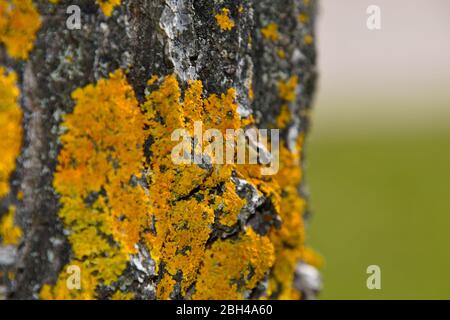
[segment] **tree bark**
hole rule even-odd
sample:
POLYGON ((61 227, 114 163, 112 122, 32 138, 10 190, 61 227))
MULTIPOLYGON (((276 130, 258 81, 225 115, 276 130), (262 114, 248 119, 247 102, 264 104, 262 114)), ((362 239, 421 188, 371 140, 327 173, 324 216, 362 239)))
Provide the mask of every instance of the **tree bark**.
MULTIPOLYGON (((321 286, 317 270, 321 260, 305 245, 304 224, 309 215, 304 179, 304 138, 309 126, 309 113, 316 79, 314 26, 317 3, 312 0, 262 0, 242 1, 220 0, 190 0, 48 1, 40 0, 29 3, 40 15, 39 29, 24 38, 33 45, 26 55, 14 54, 11 43, 1 37, 0 62, 4 79, 11 74, 18 75, 15 84, 20 93, 16 101, 21 111, 21 146, 13 170, 6 171, 7 191, 0 195, 0 296, 14 299, 69 298, 106 299, 116 298, 153 299, 313 298, 321 286), (262 176, 246 167, 203 164, 177 167, 166 163, 167 154, 160 153, 167 140, 170 146, 171 121, 185 125, 202 120, 208 128, 225 129, 225 124, 241 128, 280 128, 280 170, 273 176, 262 176), (73 4, 81 8, 81 30, 68 30, 66 8, 73 4), (67 285, 73 278, 67 267, 77 265, 81 272, 80 287, 67 285), (13 216, 13 225, 6 220, 13 216)), ((4 95, 14 89, 6 79, 0 92, 4 95)), ((19 10, 13 0, 0 0, 1 4, 13 5, 8 10, 19 10)), ((0 18, 1 34, 7 33, 1 21, 15 18, 0 18)))

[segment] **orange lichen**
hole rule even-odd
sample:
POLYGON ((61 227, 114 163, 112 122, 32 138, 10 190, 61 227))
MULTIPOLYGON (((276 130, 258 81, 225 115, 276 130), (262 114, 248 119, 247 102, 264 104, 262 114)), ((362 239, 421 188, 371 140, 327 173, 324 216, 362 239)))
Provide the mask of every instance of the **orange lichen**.
POLYGON ((45 286, 40 294, 44 298, 95 298, 95 289, 101 282, 109 286, 124 270, 130 254, 135 253, 141 231, 151 223, 148 217, 148 198, 143 187, 137 182, 131 183, 141 179, 143 167, 143 146, 145 139, 144 118, 140 111, 132 88, 127 82, 124 73, 118 70, 106 80, 101 80, 95 85, 89 85, 73 92, 72 96, 76 103, 73 114, 67 115, 63 124, 68 131, 60 137, 63 148, 58 158, 59 161, 54 180, 54 187, 61 197, 60 201, 63 206, 59 213, 66 226, 70 231, 69 240, 72 245, 73 256, 70 265, 79 265, 82 273, 80 290, 68 290, 65 282, 68 275, 63 273, 54 287, 45 286))
POLYGON ((286 54, 284 50, 280 49, 278 51, 277 49, 277 54, 280 59, 284 59, 286 58, 286 54))
POLYGON ((279 39, 278 26, 276 23, 271 23, 261 29, 261 32, 264 37, 265 38, 272 41, 276 41, 279 39))
POLYGON ((277 118, 276 121, 276 126, 281 129, 286 127, 291 121, 292 119, 292 115, 290 110, 286 104, 282 105, 280 113, 277 118))
POLYGON ((282 80, 280 81, 278 86, 279 94, 280 98, 288 102, 292 102, 295 100, 296 94, 296 90, 298 82, 298 77, 296 76, 292 76, 286 81, 282 80))
POLYGON ((302 257, 302 261, 317 268, 321 268, 324 264, 324 260, 322 256, 317 253, 316 251, 309 247, 305 247, 303 251, 302 257))
POLYGON ((41 26, 40 16, 33 3, 32 0, 0 0, 0 43, 4 44, 9 55, 14 58, 21 59, 27 59, 29 54, 33 47, 37 32, 41 26))
POLYGON ((251 101, 254 100, 254 96, 253 81, 250 79, 248 82, 248 94, 249 98, 251 101))
POLYGON ((220 218, 219 222, 223 225, 230 227, 236 224, 237 219, 239 214, 246 203, 246 201, 238 196, 235 191, 236 186, 230 181, 227 181, 224 186, 225 194, 227 194, 227 197, 223 197, 221 201, 223 205, 223 214, 220 218))
POLYGON ((113 11, 115 7, 120 5, 121 4, 121 0, 96 0, 96 1, 102 10, 105 15, 109 17, 110 16, 111 16, 113 11))
POLYGON ((245 291, 252 290, 263 278, 274 262, 273 247, 271 242, 267 237, 259 236, 251 229, 247 229, 245 233, 235 240, 220 240, 214 243, 205 256, 198 278, 196 286, 196 291, 193 296, 194 299, 243 299, 245 291))
POLYGON ((5 245, 17 245, 22 236, 22 232, 21 228, 14 224, 15 214, 15 207, 11 206, 8 211, 0 220, 0 244, 5 245))
MULTIPOLYGON (((158 286, 157 297, 166 299, 174 289, 177 274, 182 274, 181 295, 185 294, 191 285, 195 283, 195 292, 191 298, 244 298, 243 291, 251 289, 272 268, 269 279, 270 293, 283 298, 295 298, 300 295, 292 286, 296 264, 302 260, 304 236, 303 217, 305 202, 297 190, 302 178, 300 160, 303 136, 299 136, 296 150, 290 150, 282 144, 280 152, 280 171, 273 177, 261 176, 261 165, 237 164, 214 165, 210 171, 193 165, 175 166, 169 157, 175 143, 170 140, 170 133, 177 128, 184 128, 191 133, 194 121, 202 121, 204 130, 215 127, 224 133, 226 129, 237 129, 251 123, 240 118, 236 112, 235 91, 231 90, 221 96, 213 95, 207 98, 202 97, 202 86, 200 81, 190 82, 182 100, 178 83, 174 76, 168 76, 162 82, 159 89, 151 93, 143 107, 149 119, 150 125, 149 133, 154 139, 151 149, 152 158, 150 180, 150 195, 155 223, 155 231, 147 236, 147 242, 158 264, 162 262, 165 266, 164 275, 158 286), (250 228, 237 240, 220 240, 214 243, 210 249, 204 247, 210 233, 214 212, 218 213, 217 223, 229 227, 237 224, 239 214, 246 202, 237 195, 234 184, 229 181, 233 173, 251 184, 273 204, 274 214, 279 214, 284 224, 278 229, 272 229, 267 236, 257 236, 250 228), (249 267, 256 273, 251 280, 246 278, 249 267), (222 184, 220 192, 212 191, 222 184), (188 200, 177 200, 190 194, 188 200), (264 255, 257 254, 264 251, 264 255)), ((298 80, 295 76, 280 85, 280 95, 283 101, 295 101, 295 90, 298 80)), ((284 126, 289 121, 288 110, 287 105, 282 109, 284 126)))
POLYGON ((296 292, 292 285, 294 277, 294 273, 296 265, 302 258, 304 242, 304 232, 303 215, 305 206, 305 202, 299 193, 298 187, 302 180, 302 171, 300 165, 300 160, 301 150, 303 143, 303 135, 300 135, 297 142, 297 146, 296 150, 289 150, 284 145, 280 147, 280 169, 275 178, 282 190, 282 194, 280 216, 283 222, 280 229, 272 229, 270 236, 275 248, 275 262, 273 267, 272 276, 269 281, 269 294, 277 293, 280 299, 290 299, 296 296, 296 292))
POLYGON ((298 19, 300 23, 305 24, 309 22, 309 17, 308 15, 304 13, 301 13, 298 15, 298 19))
POLYGON ((132 300, 134 298, 134 294, 129 292, 126 292, 118 291, 114 293, 111 298, 113 300, 132 300))
POLYGON ((203 121, 203 132, 209 128, 219 129, 224 135, 226 129, 233 128, 237 129, 240 125, 235 98, 235 92, 232 88, 225 94, 218 96, 213 94, 205 99, 202 95, 202 85, 200 81, 191 81, 184 94, 184 100, 181 102, 181 93, 178 82, 174 76, 167 76, 158 89, 149 94, 143 108, 149 119, 149 133, 154 141, 150 149, 153 156, 150 166, 150 195, 152 212, 155 222, 155 232, 145 235, 152 254, 158 265, 163 262, 165 266, 165 274, 158 286, 157 294, 159 298, 169 298, 175 284, 174 276, 182 272, 181 290, 183 295, 195 281, 206 251, 205 246, 211 232, 215 217, 214 212, 222 203, 223 209, 223 224, 232 225, 237 224, 237 215, 244 202, 236 195, 235 186, 230 183, 231 171, 229 166, 218 166, 213 170, 203 169, 196 164, 178 165, 174 164, 171 158, 171 152, 177 143, 171 140, 171 133, 176 129, 183 128, 193 134, 194 121, 203 121), (208 191, 222 183, 226 184, 226 191, 220 196, 208 191), (186 196, 198 188, 197 192, 185 200, 176 200, 186 196))
POLYGON ((215 20, 216 18, 217 23, 222 30, 230 30, 235 27, 235 24, 232 19, 231 21, 230 14, 230 10, 226 8, 222 8, 221 11, 221 13, 215 15, 215 20))
POLYGON ((2 150, 2 156, 0 162, 0 198, 3 197, 9 193, 9 179, 11 174, 15 169, 16 159, 20 151, 22 139, 22 129, 21 125, 22 117, 22 112, 17 102, 20 92, 16 85, 17 77, 14 72, 8 73, 6 71, 3 67, 0 67, 0 127, 3 133, 2 139, 0 139, 0 150, 2 150))
POLYGON ((310 35, 305 35, 303 39, 303 42, 307 45, 311 45, 314 41, 313 37, 310 35))
POLYGON ((157 75, 153 75, 147 82, 147 85, 150 86, 156 83, 157 80, 158 82, 159 77, 157 75))
MULTIPOLYGON (((94 298, 98 284, 109 285, 122 274, 138 243, 147 247, 161 277, 156 284, 156 294, 158 299, 170 299, 178 286, 181 297, 189 294, 192 298, 237 299, 244 298, 264 277, 269 276, 270 294, 284 298, 299 296, 292 286, 296 263, 302 260, 304 251, 303 211, 305 204, 297 189, 302 179, 300 157, 303 138, 300 136, 296 150, 290 150, 283 144, 280 151, 280 169, 275 176, 262 176, 260 164, 213 163, 208 166, 193 163, 177 164, 173 162, 172 153, 179 141, 172 141, 172 133, 177 129, 183 129, 199 141, 198 133, 194 129, 195 123, 202 122, 201 135, 209 129, 216 129, 225 137, 227 129, 241 129, 255 124, 252 118, 242 119, 237 112, 236 91, 232 88, 221 94, 204 95, 202 81, 190 81, 183 93, 175 76, 153 77, 146 83, 152 88, 139 108, 132 89, 121 71, 117 71, 108 79, 75 91, 73 97, 76 103, 74 113, 66 116, 63 124, 68 130, 61 137, 62 148, 54 180, 54 187, 61 197, 62 208, 59 214, 68 230, 73 253, 71 264, 82 268, 81 290, 68 290, 66 285, 67 273, 62 271, 55 286, 45 285, 40 293, 43 298, 94 298), (216 240, 210 243, 213 228, 218 226, 229 230, 240 227, 239 218, 248 201, 238 194, 232 177, 243 179, 271 204, 273 214, 281 217, 283 223, 280 228, 271 228, 266 235, 257 235, 249 225, 233 238, 216 240)), ((280 85, 280 96, 284 102, 295 99, 296 77, 280 85)), ((189 143, 189 151, 213 160, 216 154, 189 143)), ((124 292, 116 291, 111 298, 133 298, 124 292)), ((205 147, 214 141, 202 141, 205 147)), ((287 115, 281 121, 287 125, 287 115)), ((286 105, 281 113, 289 111, 286 105)))

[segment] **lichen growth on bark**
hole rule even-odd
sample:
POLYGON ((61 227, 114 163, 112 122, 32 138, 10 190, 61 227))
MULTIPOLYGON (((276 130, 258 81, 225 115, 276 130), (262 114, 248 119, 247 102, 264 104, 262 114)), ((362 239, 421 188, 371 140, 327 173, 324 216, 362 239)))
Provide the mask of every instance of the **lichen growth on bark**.
POLYGON ((203 264, 200 270, 196 287, 197 291, 193 296, 194 299, 241 299, 249 292, 255 288, 259 281, 261 281, 274 262, 274 249, 272 244, 267 237, 257 235, 252 229, 247 229, 243 235, 237 240, 220 240, 214 243, 210 249, 206 251, 203 264))
POLYGON ((265 276, 269 276, 269 293, 276 292, 287 298, 297 296, 292 286, 295 265, 302 256, 304 236, 302 218, 304 203, 296 188, 302 179, 300 165, 300 148, 292 152, 282 147, 280 172, 272 178, 261 175, 261 165, 215 164, 210 160, 216 155, 193 148, 204 157, 209 157, 211 165, 175 164, 170 156, 177 143, 170 136, 174 129, 184 128, 194 136, 194 122, 203 121, 202 133, 211 128, 216 128, 226 135, 226 129, 241 129, 252 121, 242 121, 236 110, 235 92, 231 87, 226 94, 204 97, 201 80, 190 82, 183 96, 176 77, 169 75, 158 80, 154 77, 147 83, 157 87, 148 94, 141 113, 131 88, 127 83, 122 71, 117 71, 108 79, 75 91, 72 96, 76 102, 74 113, 66 116, 64 124, 68 131, 60 138, 63 145, 54 182, 55 189, 61 196, 62 207, 60 215, 70 232, 69 236, 74 256, 71 262, 83 268, 83 290, 69 292, 65 286, 66 276, 64 271, 55 287, 45 286, 40 294, 44 298, 94 298, 98 284, 109 285, 118 279, 131 255, 136 253, 138 243, 145 243, 160 275, 156 285, 156 297, 163 299, 173 298, 178 284, 179 295, 207 299, 230 298, 245 298, 265 276), (247 203, 238 192, 233 176, 247 181, 260 197, 267 198, 272 211, 265 219, 281 218, 283 224, 269 229, 258 236, 250 226, 240 226, 240 214, 247 203), (213 226, 230 230, 244 228, 237 239, 215 239, 210 246, 213 226))
POLYGON ((144 189, 138 184, 132 185, 129 180, 141 178, 142 172, 144 133, 144 118, 140 112, 133 90, 126 80, 122 71, 112 73, 109 79, 101 80, 95 85, 89 85, 74 92, 72 96, 76 103, 74 113, 66 116, 63 124, 68 130, 61 138, 63 148, 59 156, 59 162, 54 180, 54 188, 61 196, 62 208, 59 213, 69 231, 69 240, 72 245, 73 257, 70 264, 80 266, 82 273, 82 290, 69 290, 66 285, 66 274, 64 270, 54 289, 44 285, 41 298, 94 298, 97 286, 101 283, 109 286, 124 270, 130 254, 135 253, 140 231, 150 223, 147 213, 147 199, 144 189))
POLYGON ((0 43, 4 44, 9 55, 14 58, 21 59, 26 59, 33 47, 36 32, 39 30, 41 24, 40 20, 40 16, 32 1, 33 0, 0 0, 0 43))
MULTIPOLYGON (((23 227, 25 245, 18 248, 18 257, 26 266, 8 286, 15 296, 54 299, 191 299, 306 298, 303 285, 298 285, 299 264, 320 265, 320 258, 305 245, 304 218, 307 212, 307 200, 303 188, 303 148, 314 77, 313 9, 309 1, 289 1, 289 7, 266 0, 238 3, 200 0, 172 1, 117 0, 83 3, 83 32, 63 29, 67 16, 60 0, 34 2, 44 18, 29 60, 16 62, 3 53, 0 57, 8 69, 1 69, 0 121, 4 115, 1 105, 17 106, 15 120, 6 122, 16 134, 10 142, 11 160, 0 174, 4 182, 1 217, 5 228, 16 242, 20 233, 14 220, 23 227), (199 163, 175 164, 170 157, 177 143, 170 138, 175 129, 184 129, 197 139, 194 124, 200 120, 202 136, 209 129, 217 129, 223 137, 228 129, 280 128, 280 170, 273 176, 262 175, 262 164, 213 163, 218 155, 211 146, 217 139, 209 136, 200 148, 199 139, 191 140, 188 149, 203 161, 199 163), (66 284, 70 264, 81 267, 81 290, 69 290, 66 284), (23 128, 15 75, 5 70, 16 70, 22 88, 23 128), (15 165, 24 129, 23 150, 15 165)), ((268 150, 270 143, 258 147, 268 150)), ((28 41, 35 36, 29 31, 28 41)), ((15 0, 0 0, 2 4, 15 0)))
POLYGON ((217 23, 222 30, 230 30, 235 27, 235 23, 233 21, 230 17, 230 10, 227 8, 222 8, 220 13, 216 14, 215 17, 217 23))
POLYGON ((16 159, 19 154, 22 140, 22 126, 21 128, 22 113, 18 104, 19 90, 16 85, 17 77, 15 73, 13 72, 8 73, 3 67, 0 67, 0 127, 2 131, 2 137, 0 140, 0 149, 2 152, 2 158, 0 162, 0 199, 9 193, 9 179, 11 174, 15 168, 16 159))
MULTIPOLYGON (((203 131, 212 128, 219 130, 225 135, 227 129, 241 129, 242 123, 236 110, 235 93, 234 89, 229 89, 226 94, 203 97, 202 81, 194 81, 189 84, 182 101, 178 82, 174 76, 168 76, 162 82, 159 88, 151 93, 143 107, 150 120, 150 128, 149 132, 153 142, 150 148, 151 160, 150 164, 151 172, 149 189, 155 223, 154 231, 147 235, 150 251, 157 264, 164 266, 163 276, 158 285, 157 297, 162 298, 170 298, 175 286, 177 275, 182 274, 181 287, 181 295, 185 295, 197 280, 199 270, 203 270, 200 277, 201 281, 207 281, 219 271, 228 279, 224 284, 230 297, 242 297, 230 283, 235 277, 231 274, 242 272, 248 268, 254 268, 260 271, 252 281, 259 281, 268 270, 270 263, 265 266, 255 265, 251 267, 251 262, 262 258, 256 243, 247 243, 248 247, 254 245, 250 255, 242 261, 240 269, 229 269, 225 266, 219 268, 214 272, 206 268, 201 269, 202 261, 211 254, 206 242, 211 238, 214 223, 227 226, 237 226, 238 216, 245 203, 237 193, 235 185, 230 182, 235 168, 233 164, 202 166, 190 164, 180 166, 173 163, 170 152, 177 144, 171 140, 170 132, 178 128, 184 128, 193 134, 194 121, 203 122, 203 131), (219 218, 215 222, 215 214, 219 218)), ((201 287, 195 287, 193 297, 216 298, 224 294, 217 291, 203 292, 201 287)), ((227 243, 215 255, 217 260, 232 254, 227 243)), ((214 154, 202 154, 213 159, 214 154)), ((270 256, 265 256, 267 262, 271 261, 270 256)))
POLYGON ((121 1, 122 0, 96 0, 99 5, 106 16, 111 16, 113 11, 116 6, 120 5, 121 1))
POLYGON ((15 212, 16 208, 13 206, 11 206, 6 214, 0 220, 0 245, 17 245, 19 241, 22 236, 22 229, 16 225, 14 221, 15 217, 15 212))
POLYGON ((265 38, 275 42, 276 41, 279 39, 278 25, 277 24, 272 22, 273 23, 269 23, 268 25, 261 29, 261 32, 264 37, 265 38))
POLYGON ((296 76, 291 76, 287 81, 281 80, 279 83, 279 87, 278 87, 280 98, 286 101, 287 102, 292 102, 295 100, 296 96, 296 90, 298 83, 298 77, 296 76))

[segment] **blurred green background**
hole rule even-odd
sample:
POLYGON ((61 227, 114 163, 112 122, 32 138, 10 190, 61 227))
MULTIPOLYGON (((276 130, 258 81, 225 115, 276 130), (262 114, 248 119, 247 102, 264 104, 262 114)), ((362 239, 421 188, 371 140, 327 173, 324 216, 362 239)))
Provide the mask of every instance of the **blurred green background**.
POLYGON ((308 243, 325 257, 325 265, 323 269, 324 289, 319 298, 326 299, 450 299, 450 157, 450 21, 443 12, 450 12, 450 3, 442 0, 421 1, 417 0, 378 0, 382 15, 382 30, 373 32, 365 29, 366 7, 373 2, 364 0, 322 0, 318 30, 319 68, 320 74, 319 89, 313 115, 313 127, 307 143, 306 177, 310 191, 313 214, 308 227, 308 243), (366 268, 370 265, 378 265, 381 269, 381 290, 368 290, 366 268))
POLYGON ((308 178, 312 195, 312 203, 315 213, 309 230, 310 242, 327 259, 323 272, 325 286, 321 298, 328 299, 431 299, 450 298, 450 256, 449 252, 450 234, 450 132, 431 131, 418 134, 357 136, 337 135, 332 137, 311 139, 308 148, 309 167, 308 178), (366 286, 366 267, 372 264, 380 265, 382 290, 368 290, 366 286))

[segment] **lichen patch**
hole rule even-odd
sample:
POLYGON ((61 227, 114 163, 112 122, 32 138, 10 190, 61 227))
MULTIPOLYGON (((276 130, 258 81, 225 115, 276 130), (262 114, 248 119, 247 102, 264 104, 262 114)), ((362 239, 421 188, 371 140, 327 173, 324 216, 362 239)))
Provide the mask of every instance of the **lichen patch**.
POLYGON ((216 14, 215 17, 216 20, 221 30, 230 30, 234 28, 235 27, 235 23, 234 22, 230 17, 230 10, 226 8, 222 8, 220 13, 216 14))
POLYGON ((20 94, 18 87, 16 86, 17 78, 16 74, 13 72, 8 72, 2 67, 0 67, 0 127, 3 133, 2 137, 0 140, 0 149, 2 152, 2 156, 0 162, 0 199, 9 193, 9 179, 11 174, 15 169, 16 163, 16 159, 19 154, 22 142, 22 128, 21 124, 22 120, 22 112, 17 102, 20 94))
POLYGON ((33 48, 37 32, 41 25, 40 16, 32 1, 33 0, 0 0, 0 41, 6 48, 8 54, 12 57, 18 59, 27 59, 29 54, 33 48))
POLYGON ((274 42, 278 40, 279 38, 278 26, 277 24, 272 22, 273 23, 270 23, 261 29, 261 32, 264 38, 270 40, 274 42))
POLYGON ((81 266, 82 274, 82 290, 68 290, 66 284, 67 273, 63 270, 54 288, 47 285, 42 289, 41 297, 61 299, 74 298, 92 299, 99 284, 109 285, 121 275, 125 268, 131 254, 136 253, 136 246, 141 230, 151 223, 147 214, 148 200, 142 185, 130 181, 141 179, 143 166, 143 146, 145 141, 144 118, 140 111, 133 90, 126 80, 123 72, 119 70, 110 75, 109 79, 100 80, 96 85, 89 85, 73 92, 72 96, 76 103, 74 112, 65 117, 63 125, 67 131, 60 138, 63 147, 58 158, 59 163, 55 173, 54 184, 55 190, 60 194, 62 207, 59 214, 69 232, 69 240, 72 246, 72 260, 69 264, 81 266))
POLYGON ((22 229, 15 224, 15 215, 16 209, 14 206, 10 206, 7 213, 0 219, 0 245, 17 245, 22 236, 22 229))
MULTIPOLYGON (((296 148, 290 150, 283 143, 280 150, 280 170, 275 176, 263 176, 261 172, 262 165, 205 162, 201 164, 174 164, 171 153, 178 142, 171 138, 174 129, 184 129, 195 137, 194 122, 202 121, 202 133, 209 129, 218 129, 225 137, 227 129, 240 129, 255 125, 253 118, 242 118, 237 111, 236 92, 232 87, 222 93, 206 95, 201 80, 189 81, 183 91, 175 75, 151 76, 144 104, 139 105, 123 71, 119 70, 97 83, 76 90, 72 95, 75 102, 74 113, 66 115, 63 124, 67 131, 60 137, 62 147, 54 180, 55 190, 60 194, 62 207, 59 214, 68 232, 72 250, 71 264, 80 266, 82 273, 82 289, 69 291, 66 286, 67 273, 62 270, 56 285, 45 285, 40 293, 42 298, 95 298, 99 285, 109 286, 119 279, 140 244, 150 253, 158 277, 153 279, 157 298, 168 299, 184 297, 196 299, 247 299, 254 288, 267 278, 269 287, 265 297, 295 298, 300 295, 293 286, 295 266, 303 258, 304 244, 303 214, 306 203, 297 189, 302 180, 301 159, 303 136, 299 137, 296 148)), ((292 78, 281 85, 280 98, 285 104, 295 96, 296 79, 292 78)), ((214 155, 191 144, 192 151, 205 159, 213 159, 214 155)), ((133 296, 116 289, 110 298, 132 298, 133 296)), ((280 121, 287 125, 290 118, 286 115, 280 121)))

